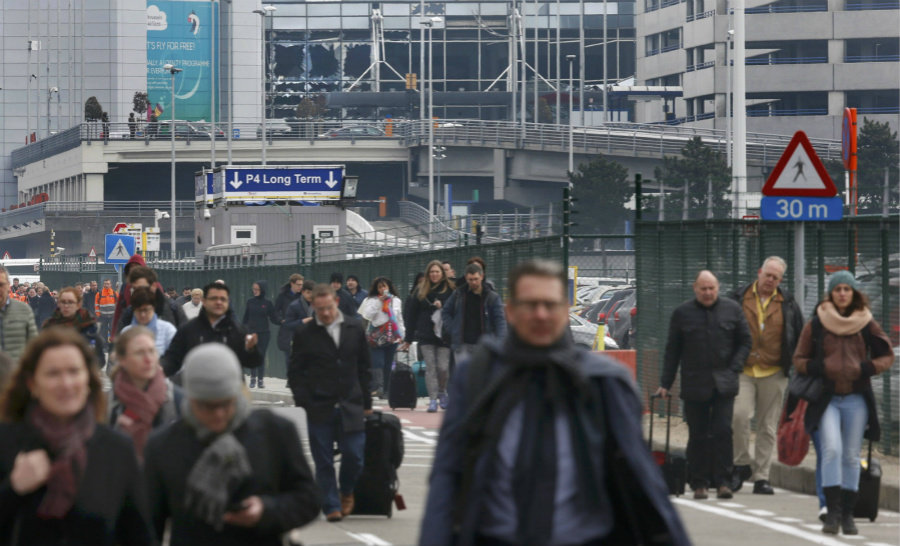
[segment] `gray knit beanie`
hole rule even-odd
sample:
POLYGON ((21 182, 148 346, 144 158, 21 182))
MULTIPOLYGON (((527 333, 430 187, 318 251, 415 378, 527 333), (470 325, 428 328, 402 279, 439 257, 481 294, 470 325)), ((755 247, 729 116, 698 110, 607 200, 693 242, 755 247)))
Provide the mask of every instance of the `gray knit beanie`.
POLYGON ((829 277, 828 286, 828 291, 829 295, 839 284, 846 284, 858 292, 859 286, 857 280, 850 271, 843 270, 835 273, 829 277))
POLYGON ((207 343, 195 347, 185 356, 183 385, 187 398, 195 400, 221 400, 238 396, 241 391, 243 381, 239 361, 233 351, 225 345, 220 343, 207 343))

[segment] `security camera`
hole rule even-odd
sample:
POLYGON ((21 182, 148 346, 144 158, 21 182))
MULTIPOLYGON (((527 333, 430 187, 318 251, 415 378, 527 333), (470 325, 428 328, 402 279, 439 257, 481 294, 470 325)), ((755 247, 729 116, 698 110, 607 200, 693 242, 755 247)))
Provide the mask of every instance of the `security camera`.
POLYGON ((209 209, 204 209, 203 216, 204 219, 210 219, 211 217, 211 213, 209 209))
POLYGON ((52 87, 51 87, 49 91, 52 93, 57 92, 59 91, 58 87, 54 86, 52 87))
POLYGON ((60 246, 56 247, 57 252, 62 252, 66 250, 66 248, 64 247, 58 247, 60 246))

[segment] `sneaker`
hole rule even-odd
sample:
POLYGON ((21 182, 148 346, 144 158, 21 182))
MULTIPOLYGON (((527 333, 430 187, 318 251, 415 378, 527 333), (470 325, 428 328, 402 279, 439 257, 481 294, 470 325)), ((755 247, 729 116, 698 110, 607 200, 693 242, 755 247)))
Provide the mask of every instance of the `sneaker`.
POLYGON ((256 387, 256 380, 255 378, 251 378, 249 386, 250 390, 251 389, 256 387))
POLYGON ((330 513, 326 516, 326 520, 333 523, 336 522, 340 522, 343 518, 341 511, 335 511, 330 513))
POLYGON ((437 412, 438 408, 438 404, 437 400, 432 400, 429 402, 429 406, 427 410, 428 413, 433 413, 437 412))
POLYGON ((694 489, 693 498, 696 500, 704 500, 708 498, 707 488, 703 487, 699 487, 694 489))
POLYGON ((730 489, 735 493, 742 489, 744 482, 748 480, 752 475, 752 467, 749 465, 735 465, 733 469, 733 475, 730 489))
POLYGON ((727 486, 723 485, 718 488, 717 493, 717 499, 729 499, 733 498, 733 493, 731 489, 727 486))
POLYGON ((449 399, 448 393, 447 392, 443 392, 439 394, 439 404, 441 409, 443 410, 447 410, 449 399))
POLYGON ((264 382, 261 378, 258 382, 258 388, 260 389, 265 389, 264 382))
POLYGON ((823 523, 825 522, 827 514, 827 507, 824 506, 820 508, 818 515, 818 519, 823 523))
POLYGON ((773 495, 774 491, 767 480, 758 480, 754 483, 753 494, 773 495))

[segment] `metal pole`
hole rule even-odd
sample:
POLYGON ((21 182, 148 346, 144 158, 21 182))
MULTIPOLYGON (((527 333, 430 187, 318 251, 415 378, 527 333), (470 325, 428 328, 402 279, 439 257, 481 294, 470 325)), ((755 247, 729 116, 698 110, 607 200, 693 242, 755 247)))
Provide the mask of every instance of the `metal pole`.
POLYGON ((602 68, 603 90, 603 123, 606 124, 609 120, 608 104, 607 73, 607 52, 608 36, 607 30, 608 8, 608 4, 607 0, 603 0, 603 26, 602 30, 603 34, 603 59, 602 68))
MULTIPOLYGON (((420 67, 419 67, 421 79, 423 82, 422 87, 424 87, 425 71, 425 27, 423 26, 425 22, 425 5, 424 0, 420 0, 420 15, 421 19, 420 24, 420 67)), ((419 93, 420 97, 420 119, 425 119, 425 96, 424 89, 420 89, 419 93)))
POLYGON ((533 95, 534 99, 533 104, 533 122, 536 123, 540 122, 538 105, 539 103, 538 83, 539 81, 539 34, 538 13, 539 11, 538 0, 535 0, 534 5, 534 65, 533 69, 534 75, 534 90, 533 95))
POLYGON ((661 179, 657 182, 659 182, 659 221, 665 221, 664 200, 664 191, 663 180, 661 179))
MULTIPOLYGON (((511 121, 515 124, 518 112, 517 107, 518 78, 517 71, 518 71, 517 34, 518 25, 516 20, 517 12, 514 0, 509 17, 510 24, 509 43, 509 57, 510 61, 509 68, 509 90, 511 94, 511 121)), ((515 135, 515 128, 513 125, 513 132, 515 135)))
POLYGON ((211 81, 210 102, 210 115, 211 165, 211 169, 215 169, 216 163, 216 134, 217 130, 216 123, 216 79, 217 71, 215 39, 216 33, 217 16, 216 1, 211 0, 211 21, 210 25, 211 31, 211 62, 210 77, 211 81))
MULTIPOLYGON (((884 171, 884 182, 883 205, 882 216, 886 219, 889 215, 890 196, 889 189, 889 168, 885 166, 884 171)), ((887 291, 882 293, 887 294, 887 291)), ((886 305, 883 307, 887 307, 886 305)))
POLYGON ((573 63, 575 56, 573 55, 567 55, 567 59, 569 62, 569 82, 570 86, 569 91, 569 128, 568 130, 569 134, 568 159, 569 163, 568 167, 570 173, 574 172, 574 153, 573 155, 574 141, 573 134, 574 114, 572 90, 573 82, 573 63))
MULTIPOLYGON (((428 105, 428 132, 429 142, 428 165, 429 205, 429 224, 433 226, 434 216, 434 133, 433 110, 433 33, 432 35, 433 22, 429 21, 427 26, 428 30, 428 37, 429 57, 428 68, 428 86, 429 90, 428 105)), ((429 232, 429 240, 432 231, 430 227, 429 232)))
POLYGON ((584 90, 585 84, 585 30, 584 26, 585 20, 585 7, 584 0, 579 0, 579 62, 580 74, 579 78, 580 82, 579 91, 579 105, 581 113, 581 126, 585 126, 584 90))
POLYGON ((707 219, 713 219, 713 209, 712 186, 712 177, 708 175, 708 182, 707 205, 707 219))
POLYGON ((561 8, 560 0, 557 0, 556 5, 556 80, 557 84, 556 97, 556 123, 557 125, 561 124, 561 46, 561 12, 560 14, 561 8))
POLYGON ((266 158, 267 139, 266 116, 266 106, 267 98, 266 93, 267 89, 266 82, 267 73, 266 66, 266 49, 265 31, 266 15, 264 9, 261 15, 261 56, 262 64, 261 68, 262 74, 262 89, 261 112, 261 135, 262 139, 261 152, 261 162, 264 167, 267 163, 266 158))
POLYGON ((642 173, 635 173, 635 218, 636 222, 641 221, 642 219, 642 173))
POLYGON ((519 36, 521 47, 521 57, 520 61, 521 69, 521 99, 520 110, 521 134, 524 146, 525 132, 527 99, 526 94, 527 68, 526 57, 527 57, 526 38, 526 33, 524 23, 524 12, 526 5, 525 1, 523 0, 522 5, 522 10, 518 18, 517 31, 520 31, 519 36))
POLYGON ((725 55, 726 85, 726 98, 725 105, 726 127, 726 159, 727 165, 730 169, 733 165, 732 146, 732 141, 733 137, 732 130, 732 109, 731 105, 732 87, 732 70, 730 64, 730 52, 732 31, 729 29, 727 34, 725 55))
POLYGON ((683 209, 682 220, 684 221, 688 220, 689 212, 689 184, 687 180, 685 180, 684 185, 683 209))
POLYGON ((797 300, 801 302, 805 301, 805 222, 795 222, 794 227, 794 264, 793 268, 794 274, 794 293, 797 300))
POLYGON ((746 50, 745 0, 734 0, 734 36, 735 40, 734 63, 735 67, 734 82, 734 158, 733 173, 735 184, 737 208, 737 218, 741 218, 746 214, 747 170, 746 145, 747 132, 746 121, 746 72, 745 68, 746 50))
POLYGON ((175 113, 176 109, 175 86, 175 79, 176 69, 171 68, 172 92, 172 123, 170 127, 171 145, 171 250, 173 257, 176 250, 176 163, 175 140, 175 113))
POLYGON ((232 147, 233 125, 233 57, 233 32, 234 20, 233 5, 229 3, 228 14, 229 27, 228 38, 228 50, 229 62, 227 63, 228 77, 228 103, 227 144, 227 164, 232 165, 232 147))

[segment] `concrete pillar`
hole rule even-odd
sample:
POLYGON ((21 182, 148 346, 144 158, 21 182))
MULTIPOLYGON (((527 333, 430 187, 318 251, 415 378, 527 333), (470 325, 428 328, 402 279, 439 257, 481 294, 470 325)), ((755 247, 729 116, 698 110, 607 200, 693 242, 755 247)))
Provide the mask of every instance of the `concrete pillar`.
POLYGON ((506 149, 493 149, 493 200, 501 200, 505 199, 505 191, 507 176, 506 149))
POLYGON ((842 91, 833 91, 828 93, 828 116, 843 116, 843 111, 846 106, 845 93, 842 91))
POLYGON ((828 40, 828 64, 842 64, 845 50, 845 44, 843 40, 828 40))
POLYGON ((85 194, 85 201, 92 202, 102 202, 104 198, 103 184, 104 178, 103 174, 84 174, 85 194))

